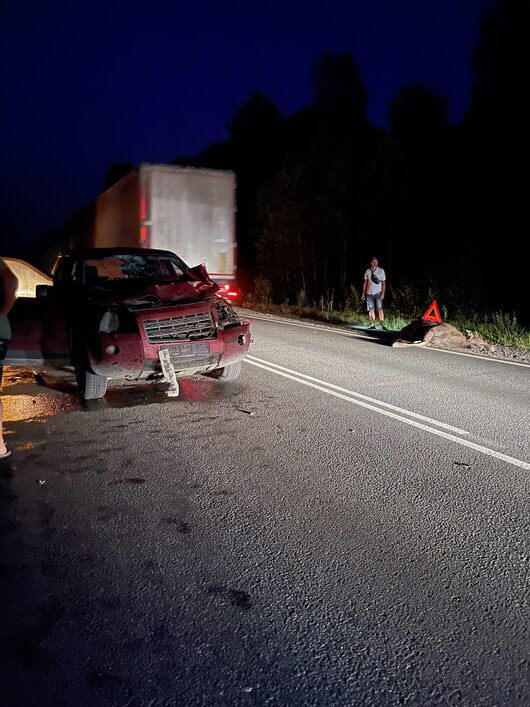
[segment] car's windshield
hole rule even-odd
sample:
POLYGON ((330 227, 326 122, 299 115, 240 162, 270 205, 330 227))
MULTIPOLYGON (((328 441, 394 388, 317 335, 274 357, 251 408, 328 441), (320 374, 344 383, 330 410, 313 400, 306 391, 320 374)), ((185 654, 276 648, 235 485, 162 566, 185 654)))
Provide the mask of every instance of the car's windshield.
POLYGON ((81 278, 83 283, 87 285, 98 284, 109 281, 131 280, 156 281, 167 279, 177 279, 183 276, 187 267, 180 259, 175 256, 132 254, 114 254, 110 256, 83 260, 81 278))

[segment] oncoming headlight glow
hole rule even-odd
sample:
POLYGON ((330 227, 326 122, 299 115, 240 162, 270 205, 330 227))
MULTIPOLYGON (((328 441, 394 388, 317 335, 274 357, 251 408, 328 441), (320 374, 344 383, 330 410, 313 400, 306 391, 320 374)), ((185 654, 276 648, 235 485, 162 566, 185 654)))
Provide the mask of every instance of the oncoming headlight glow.
POLYGON ((234 301, 240 297, 240 291, 235 283, 226 283, 221 285, 217 295, 218 297, 228 299, 234 301))

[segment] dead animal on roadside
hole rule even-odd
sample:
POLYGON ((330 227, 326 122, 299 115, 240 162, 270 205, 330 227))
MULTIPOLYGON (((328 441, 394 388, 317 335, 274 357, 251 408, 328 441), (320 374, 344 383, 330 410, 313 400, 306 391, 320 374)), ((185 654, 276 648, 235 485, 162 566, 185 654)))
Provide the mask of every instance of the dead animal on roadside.
POLYGON ((393 347, 417 346, 427 346, 432 345, 440 348, 455 349, 465 349, 477 351, 494 351, 494 347, 488 344, 480 338, 473 336, 470 332, 467 337, 451 325, 446 323, 432 324, 419 319, 412 322, 406 326, 400 331, 397 340, 393 343, 393 347))

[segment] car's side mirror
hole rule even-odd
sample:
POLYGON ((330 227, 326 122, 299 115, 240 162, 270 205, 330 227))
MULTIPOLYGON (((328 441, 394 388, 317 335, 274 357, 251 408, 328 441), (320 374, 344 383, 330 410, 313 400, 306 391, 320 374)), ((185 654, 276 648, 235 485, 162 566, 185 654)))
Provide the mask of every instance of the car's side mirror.
POLYGON ((36 297, 38 298, 47 297, 51 296, 51 295, 53 291, 53 286, 51 285, 37 285, 36 288, 36 297))

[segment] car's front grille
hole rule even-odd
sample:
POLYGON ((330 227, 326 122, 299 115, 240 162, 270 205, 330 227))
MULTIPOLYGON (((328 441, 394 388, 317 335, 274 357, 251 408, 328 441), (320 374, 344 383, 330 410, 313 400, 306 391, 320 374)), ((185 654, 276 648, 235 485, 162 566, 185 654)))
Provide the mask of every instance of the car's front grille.
POLYGON ((212 315, 210 311, 200 313, 168 318, 149 320, 144 320, 143 324, 146 336, 149 342, 153 344, 164 343, 168 343, 180 341, 192 341, 204 339, 213 338, 215 334, 215 327, 212 315))

